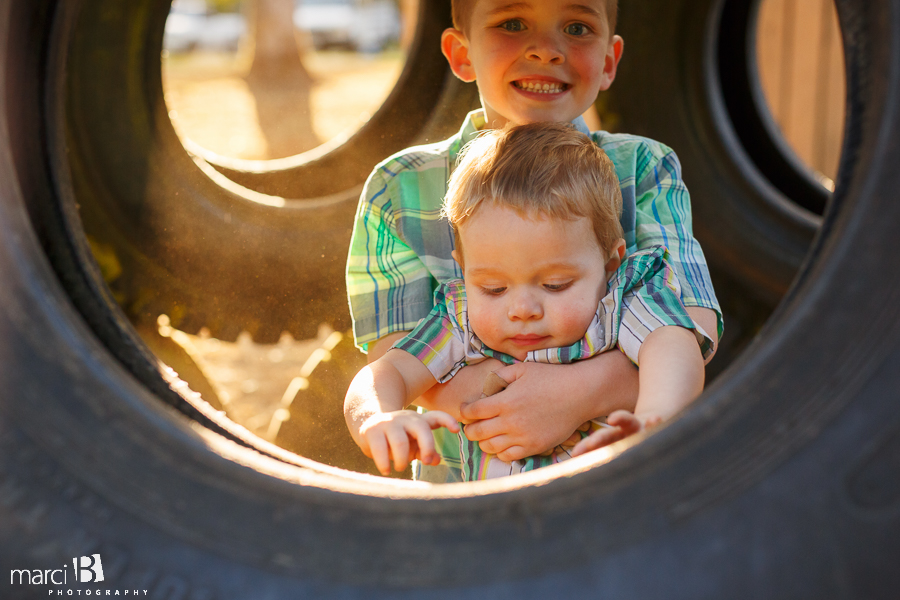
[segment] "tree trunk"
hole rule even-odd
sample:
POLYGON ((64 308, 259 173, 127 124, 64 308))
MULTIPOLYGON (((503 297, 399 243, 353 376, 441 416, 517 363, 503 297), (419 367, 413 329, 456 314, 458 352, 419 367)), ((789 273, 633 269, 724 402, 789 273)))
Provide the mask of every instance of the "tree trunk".
POLYGON ((320 142, 313 129, 310 97, 313 81, 302 60, 303 50, 299 43, 293 23, 294 0, 248 0, 246 5, 248 28, 253 57, 246 80, 256 100, 260 127, 267 141, 269 149, 269 158, 277 158, 294 155, 317 146, 320 142))
MULTIPOLYGON (((414 38, 418 19, 419 0, 400 0, 401 23, 402 25, 400 42, 401 48, 405 51, 409 51, 414 38)), ((429 0, 420 0, 424 2, 429 0)))

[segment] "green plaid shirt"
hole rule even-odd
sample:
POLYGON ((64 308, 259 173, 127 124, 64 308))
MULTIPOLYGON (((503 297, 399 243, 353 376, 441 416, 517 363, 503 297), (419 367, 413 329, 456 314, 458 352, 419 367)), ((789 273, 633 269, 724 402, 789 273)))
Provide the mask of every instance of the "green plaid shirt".
MULTIPOLYGON (((368 178, 358 206, 348 259, 346 280, 356 343, 365 352, 367 344, 395 332, 410 331, 431 311, 435 289, 443 282, 463 276, 452 257, 453 237, 450 225, 440 218, 441 206, 458 153, 486 124, 482 110, 470 112, 459 133, 444 141, 407 149, 381 162, 368 178)), ((628 254, 657 245, 665 246, 669 252, 669 261, 682 285, 682 301, 685 307, 702 307, 714 310, 718 316, 718 333, 721 337, 723 322, 702 250, 692 234, 690 198, 682 179, 680 163, 672 150, 656 141, 632 135, 588 131, 580 118, 574 124, 608 154, 616 168, 623 197, 622 221, 628 254)))

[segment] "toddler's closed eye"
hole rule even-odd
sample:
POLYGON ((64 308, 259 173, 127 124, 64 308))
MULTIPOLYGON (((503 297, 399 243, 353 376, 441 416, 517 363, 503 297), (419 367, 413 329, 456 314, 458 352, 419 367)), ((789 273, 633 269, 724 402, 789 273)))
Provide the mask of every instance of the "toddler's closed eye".
POLYGON ((490 296, 498 296, 502 294, 502 293, 506 291, 506 287, 491 287, 479 286, 479 288, 483 294, 490 296))

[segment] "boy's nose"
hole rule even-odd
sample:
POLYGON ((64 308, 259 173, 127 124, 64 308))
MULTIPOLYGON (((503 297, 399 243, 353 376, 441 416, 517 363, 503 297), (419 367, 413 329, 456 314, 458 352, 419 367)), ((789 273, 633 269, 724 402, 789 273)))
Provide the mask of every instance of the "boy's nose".
POLYGON ((561 46, 557 37, 551 34, 535 35, 532 45, 527 49, 527 57, 532 60, 536 60, 548 64, 561 64, 566 60, 561 46))
POLYGON ((509 319, 515 321, 540 319, 543 315, 543 310, 540 302, 539 302, 529 294, 520 294, 511 300, 508 310, 508 315, 509 319))

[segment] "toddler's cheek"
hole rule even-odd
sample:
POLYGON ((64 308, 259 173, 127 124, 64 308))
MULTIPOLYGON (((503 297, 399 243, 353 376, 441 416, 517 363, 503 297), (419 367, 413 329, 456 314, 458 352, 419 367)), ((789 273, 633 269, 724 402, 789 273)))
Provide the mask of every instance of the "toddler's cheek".
POLYGON ((492 347, 492 342, 495 343, 500 339, 500 329, 497 318, 489 311, 481 309, 477 306, 470 306, 468 316, 471 327, 473 331, 487 346, 492 347))
POLYGON ((571 310, 561 311, 557 318, 557 335, 566 341, 566 344, 571 344, 582 339, 591 323, 596 312, 596 304, 592 311, 582 306, 574 307, 571 310))

